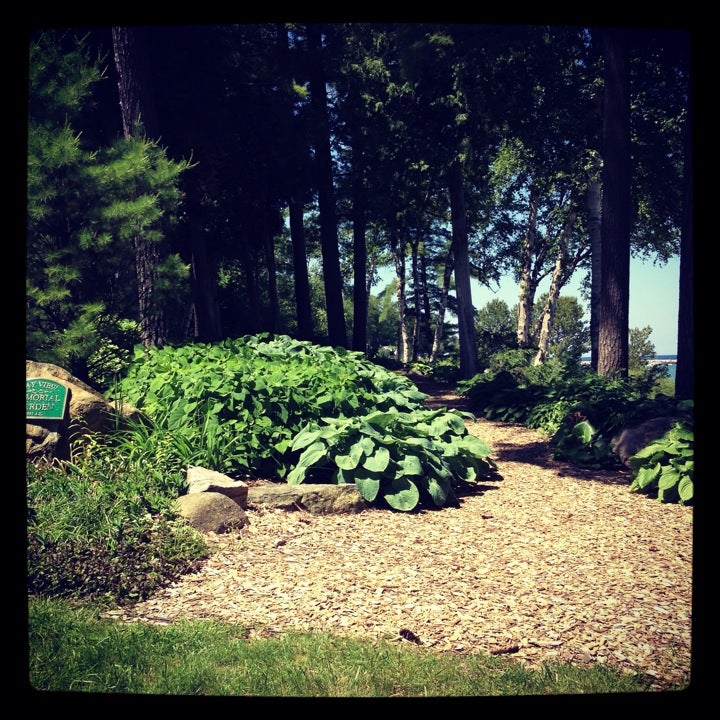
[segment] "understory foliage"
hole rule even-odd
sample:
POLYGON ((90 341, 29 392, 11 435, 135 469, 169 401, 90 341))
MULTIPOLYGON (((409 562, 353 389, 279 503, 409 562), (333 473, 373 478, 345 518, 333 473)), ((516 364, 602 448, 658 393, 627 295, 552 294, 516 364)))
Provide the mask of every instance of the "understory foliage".
POLYGON ((103 436, 84 432, 71 436, 71 460, 27 462, 27 578, 29 594, 121 603, 141 601, 196 567, 208 552, 204 539, 178 513, 174 503, 186 490, 187 467, 190 463, 245 476, 262 473, 297 484, 310 477, 317 482, 356 483, 365 499, 407 512, 422 504, 438 507, 455 501, 457 485, 493 476, 495 469, 487 444, 467 434, 462 413, 423 409, 424 397, 408 378, 370 363, 360 354, 264 334, 212 345, 199 344, 177 348, 138 350, 127 376, 111 393, 116 401, 129 400, 145 413, 142 420, 103 436))
POLYGON ((193 569, 196 561, 208 555, 202 536, 177 515, 172 503, 181 492, 184 476, 159 459, 146 456, 143 463, 126 460, 120 447, 96 445, 72 462, 27 463, 27 581, 29 594, 125 603, 143 600, 193 569))
POLYGON ((675 423, 664 435, 636 453, 628 459, 633 469, 630 489, 635 492, 656 493, 658 499, 663 502, 677 502, 681 504, 691 504, 694 497, 694 434, 692 421, 675 423))
POLYGON ((378 411, 356 418, 329 418, 320 423, 310 423, 295 439, 292 450, 302 450, 298 463, 287 477, 289 484, 297 484, 309 477, 339 484, 354 483, 368 502, 383 500, 395 510, 412 510, 419 502, 440 507, 457 500, 455 489, 463 483, 473 484, 480 478, 488 478, 497 469, 487 444, 468 433, 461 413, 442 410, 401 412, 392 408, 388 411, 378 411))
POLYGON ((693 402, 676 400, 663 394, 650 397, 647 378, 607 379, 576 365, 558 365, 530 366, 520 350, 499 355, 491 369, 457 385, 457 391, 468 399, 471 411, 488 419, 521 424, 544 431, 551 436, 554 456, 580 466, 599 467, 616 467, 621 463, 611 441, 621 430, 657 417, 675 417, 681 420, 664 438, 659 438, 633 457, 633 480, 631 490, 657 491, 659 499, 664 502, 691 503, 693 495, 693 402))
POLYGON ((141 410, 152 424, 152 433, 168 435, 177 454, 187 464, 201 465, 230 475, 280 478, 296 485, 310 475, 317 482, 342 483, 354 482, 368 502, 383 501, 396 510, 410 511, 420 504, 444 505, 455 500, 454 487, 460 483, 472 483, 495 472, 488 445, 469 435, 460 413, 424 410, 425 393, 420 393, 410 379, 368 361, 361 353, 314 344, 284 336, 261 334, 210 344, 193 344, 175 348, 138 348, 128 372, 114 392, 141 410))

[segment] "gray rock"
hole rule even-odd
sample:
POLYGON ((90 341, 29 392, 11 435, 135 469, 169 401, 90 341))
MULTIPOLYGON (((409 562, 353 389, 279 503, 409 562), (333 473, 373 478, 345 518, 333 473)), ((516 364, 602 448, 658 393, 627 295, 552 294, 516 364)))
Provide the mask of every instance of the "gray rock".
POLYGON ((176 502, 176 507, 180 515, 186 519, 194 528, 203 533, 213 532, 220 534, 240 529, 249 523, 247 514, 237 503, 221 493, 211 492, 200 492, 202 493, 187 494, 179 497, 176 502))
POLYGON ((611 439, 611 447, 624 465, 628 466, 628 459, 639 451, 654 441, 659 439, 677 422, 681 421, 681 417, 665 416, 650 419, 636 426, 625 428, 611 439))
POLYGON ((358 513, 365 509, 369 506, 360 493, 357 487, 353 484, 336 485, 332 484, 301 484, 297 485, 277 484, 269 484, 250 487, 247 500, 251 504, 258 504, 288 510, 305 510, 312 514, 320 515, 338 513, 358 513))
POLYGON ((246 507, 248 494, 248 485, 241 480, 234 480, 224 474, 201 467, 189 466, 187 470, 188 494, 204 492, 213 492, 225 495, 242 507, 246 507))

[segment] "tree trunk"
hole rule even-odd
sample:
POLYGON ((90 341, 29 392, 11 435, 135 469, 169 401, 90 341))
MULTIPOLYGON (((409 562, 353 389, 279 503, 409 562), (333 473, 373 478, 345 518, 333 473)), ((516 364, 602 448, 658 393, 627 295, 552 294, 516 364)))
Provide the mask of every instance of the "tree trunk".
POLYGON ((456 159, 450 167, 449 176, 449 187, 454 258, 460 352, 460 373, 462 378, 469 379, 478 372, 478 361, 471 290, 467 220, 461 164, 456 159))
POLYGON ((532 259, 535 246, 538 203, 538 195, 532 187, 530 197, 528 219, 521 255, 521 265, 519 281, 517 336, 518 348, 526 348, 530 346, 530 325, 535 292, 535 283, 532 276, 532 259))
POLYGON ((221 336, 221 327, 217 297, 213 274, 210 272, 205 243, 198 229, 193 229, 191 240, 192 244, 191 257, 191 285, 193 296, 194 316, 195 320, 194 331, 195 340, 201 342, 213 342, 219 340, 221 336))
POLYGON ((630 236, 631 216, 630 194, 632 171, 630 155, 629 52, 625 29, 607 29, 602 32, 604 62, 605 60, 602 150, 603 162, 602 218, 601 237, 601 300, 598 345, 598 374, 607 377, 627 377, 629 357, 628 349, 630 236))
POLYGON ((394 262, 398 284, 397 289, 398 313, 398 359, 403 364, 407 364, 409 360, 410 349, 409 348, 409 335, 407 327, 406 308, 406 291, 405 250, 397 241, 391 241, 391 250, 394 262))
POLYGON ((694 399, 694 251, 693 202, 692 123, 692 97, 689 96, 688 115, 685 123, 684 134, 683 204, 682 215, 679 291, 678 333, 678 342, 675 387, 675 398, 680 399, 694 399))
POLYGON ((262 230, 264 237, 264 243, 265 257, 268 280, 268 328, 272 333, 276 334, 281 332, 281 320, 277 284, 277 275, 275 255, 275 243, 268 216, 269 210, 265 214, 265 219, 263 223, 262 230))
MULTIPOLYGON (((112 34, 114 56, 118 79, 119 98, 124 135, 127 140, 133 137, 157 138, 159 134, 155 117, 152 91, 145 52, 143 29, 129 27, 112 27, 112 34)), ((135 259, 137 280, 141 343, 146 347, 166 345, 167 331, 165 316, 157 297, 158 271, 162 253, 157 243, 139 236, 134 239, 135 259)))
POLYGON ((261 330, 261 306, 259 298, 256 263, 253 256, 254 250, 250 243, 247 230, 245 230, 240 242, 241 262, 245 277, 245 288, 247 295, 247 311, 244 315, 244 322, 242 323, 243 333, 254 334, 261 330))
POLYGON ((419 241, 416 237, 411 243, 411 269, 413 280, 414 318, 414 323, 411 350, 411 356, 412 362, 417 362, 419 355, 419 344, 421 321, 421 287, 418 252, 419 241))
POLYGON ((424 341, 423 343, 424 351, 427 353, 432 346, 433 338, 433 334, 431 326, 431 311, 428 281, 427 254, 423 252, 420 256, 422 299, 422 306, 423 310, 422 317, 422 332, 424 341))
POLYGON ((590 314, 591 364, 591 368, 597 372, 598 356, 599 326, 601 287, 601 206, 602 200, 601 185, 597 177, 597 171, 592 173, 588 180, 586 197, 587 207, 587 230, 591 253, 591 289, 590 314))
POLYGON ((327 96, 319 26, 311 23, 307 27, 308 40, 311 52, 310 73, 311 102, 313 106, 315 119, 316 184, 318 191, 318 199, 325 294, 328 325, 328 342, 334 346, 346 347, 347 342, 338 241, 330 146, 330 136, 327 106, 327 96))
POLYGON ((308 274, 306 242, 304 227, 304 204, 303 199, 305 192, 301 178, 305 175, 302 171, 301 148, 305 148, 305 138, 300 133, 293 105, 293 73, 290 60, 288 31, 283 23, 277 23, 277 53, 281 76, 287 87, 286 91, 283 95, 285 113, 291 136, 288 180, 289 191, 287 200, 292 251, 295 306, 298 338, 302 340, 312 340, 314 335, 311 302, 311 294, 308 274))
POLYGON ((446 310, 448 297, 452 274, 454 270, 454 256, 452 246, 446 260, 440 297, 440 302, 430 358, 430 362, 433 363, 437 361, 441 344, 444 326, 444 317, 446 310))
POLYGON ((567 249, 576 219, 576 212, 571 211, 564 226, 558 245, 556 260, 546 301, 541 318, 538 341, 538 350, 532 363, 536 366, 541 365, 546 361, 550 337, 552 331, 556 306, 561 290, 567 279, 572 273, 567 270, 567 249))
POLYGON ((357 122, 354 127, 353 138, 352 175, 353 183, 353 332, 352 349, 366 354, 367 346, 368 297, 366 288, 367 282, 367 255, 365 205, 365 189, 363 175, 364 152, 362 132, 357 122))
POLYGON ((295 299, 298 337, 303 340, 311 340, 313 336, 313 323, 311 305, 311 296, 307 265, 306 245, 303 218, 303 203, 294 196, 289 198, 289 219, 293 260, 293 272, 295 288, 295 299))

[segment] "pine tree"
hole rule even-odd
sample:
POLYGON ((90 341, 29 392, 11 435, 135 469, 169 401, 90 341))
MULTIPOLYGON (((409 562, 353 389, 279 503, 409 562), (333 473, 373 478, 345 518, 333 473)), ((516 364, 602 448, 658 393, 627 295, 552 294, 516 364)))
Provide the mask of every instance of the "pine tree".
MULTIPOLYGON (((95 147, 81 132, 84 114, 93 109, 93 90, 104 77, 101 62, 91 58, 86 39, 65 31, 45 31, 34 38, 30 46, 29 75, 26 314, 26 357, 61 365, 81 379, 103 383, 108 347, 115 347, 114 362, 123 361, 139 338, 136 283, 131 238, 139 231, 151 237, 165 231, 179 202, 178 177, 187 164, 171 162, 160 147, 145 140, 119 140, 110 147, 95 147)), ((176 258, 170 258, 164 268, 165 286, 182 294, 187 271, 176 258)))

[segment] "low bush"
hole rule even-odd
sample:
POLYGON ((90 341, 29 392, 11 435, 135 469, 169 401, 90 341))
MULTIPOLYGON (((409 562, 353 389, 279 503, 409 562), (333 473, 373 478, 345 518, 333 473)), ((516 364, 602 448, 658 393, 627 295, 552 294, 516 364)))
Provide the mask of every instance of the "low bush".
POLYGON ((401 412, 391 408, 355 418, 327 418, 321 423, 311 423, 294 439, 293 450, 302 450, 297 466, 289 473, 287 480, 291 484, 302 483, 307 476, 336 484, 354 483, 368 502, 383 501, 393 509, 403 511, 413 510, 418 504, 440 507, 456 501, 456 490, 463 483, 473 484, 480 480, 494 477, 497 467, 490 457, 490 449, 486 443, 468 433, 462 414, 445 410, 401 412))
POLYGON ((662 502, 677 502, 681 504, 692 504, 694 496, 694 434, 692 422, 677 422, 662 436, 629 458, 629 462, 633 469, 630 489, 634 492, 656 493, 657 498, 662 502))
POLYGON ((488 419, 517 423, 541 430, 551 436, 554 457, 582 466, 615 467, 621 463, 612 445, 612 438, 624 428, 640 424, 652 418, 679 416, 683 421, 682 428, 670 437, 660 438, 634 459, 633 490, 653 490, 665 502, 689 502, 692 496, 692 444, 686 433, 692 433, 693 402, 677 402, 673 397, 649 391, 647 377, 611 380, 577 366, 540 368, 521 364, 527 359, 522 350, 500 353, 489 370, 457 385, 457 391, 468 399, 471 411, 488 419))
POLYGON ((27 580, 29 593, 50 596, 103 600, 120 603, 144 599, 194 568, 196 561, 208 556, 204 538, 177 515, 172 506, 185 482, 169 468, 156 464, 130 465, 119 448, 94 444, 94 454, 85 453, 73 462, 26 464, 27 498, 27 580))

